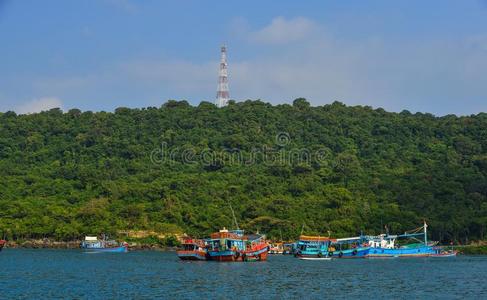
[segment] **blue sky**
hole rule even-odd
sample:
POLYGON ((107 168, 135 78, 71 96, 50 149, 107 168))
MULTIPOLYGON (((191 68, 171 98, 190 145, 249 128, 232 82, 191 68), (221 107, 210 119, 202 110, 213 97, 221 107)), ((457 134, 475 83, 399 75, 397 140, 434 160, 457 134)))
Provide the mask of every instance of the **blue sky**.
POLYGON ((350 105, 368 105, 394 111, 406 109, 443 115, 453 113, 463 115, 487 111, 487 0, 440 1, 388 0, 364 1, 257 1, 151 1, 147 0, 23 1, 0 1, 0 111, 14 110, 21 113, 33 112, 58 106, 64 109, 77 108, 84 110, 111 111, 118 107, 134 107, 159 106, 168 99, 187 100, 194 105, 203 100, 213 101, 216 94, 219 48, 223 42, 228 46, 230 94, 234 100, 259 99, 273 103, 290 103, 294 98, 305 97, 314 105, 322 105, 338 100, 350 105))

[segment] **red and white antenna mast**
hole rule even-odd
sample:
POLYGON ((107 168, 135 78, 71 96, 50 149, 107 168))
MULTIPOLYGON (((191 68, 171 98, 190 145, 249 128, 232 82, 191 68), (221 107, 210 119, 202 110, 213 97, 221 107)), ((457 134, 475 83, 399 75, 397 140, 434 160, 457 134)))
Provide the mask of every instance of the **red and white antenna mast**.
POLYGON ((226 47, 222 45, 221 50, 221 57, 219 71, 218 87, 217 89, 216 104, 218 107, 222 107, 227 105, 229 99, 228 78, 226 47))

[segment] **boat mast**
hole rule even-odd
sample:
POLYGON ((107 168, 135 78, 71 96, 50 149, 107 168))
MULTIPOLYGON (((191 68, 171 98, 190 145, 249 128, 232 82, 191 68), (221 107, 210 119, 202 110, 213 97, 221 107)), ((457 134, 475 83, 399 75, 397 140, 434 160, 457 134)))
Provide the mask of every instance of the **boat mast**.
POLYGON ((235 214, 232 206, 230 202, 231 201, 228 201, 232 214, 235 225, 237 230, 239 230, 239 228, 235 214))
POLYGON ((426 247, 427 245, 427 224, 425 220, 424 221, 424 227, 423 225, 424 231, 424 241, 426 247))

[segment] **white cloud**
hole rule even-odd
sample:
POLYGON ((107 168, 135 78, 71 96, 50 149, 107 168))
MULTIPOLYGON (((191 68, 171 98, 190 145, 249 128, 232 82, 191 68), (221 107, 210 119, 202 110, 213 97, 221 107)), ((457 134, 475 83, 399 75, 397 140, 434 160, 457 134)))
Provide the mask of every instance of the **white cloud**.
POLYGON ((319 27, 312 21, 303 17, 298 17, 287 20, 283 17, 275 17, 269 25, 257 31, 248 33, 251 41, 267 44, 283 44, 298 41, 306 38, 313 34, 319 27))
POLYGON ((41 97, 43 98, 34 99, 19 106, 15 109, 16 112, 20 114, 28 114, 35 113, 48 110, 54 108, 63 108, 63 104, 61 100, 55 97, 41 97))
MULTIPOLYGON (((306 97, 313 105, 322 105, 338 100, 350 105, 369 105, 395 111, 406 109, 413 111, 425 111, 437 114, 455 113, 466 114, 487 111, 487 55, 484 36, 457 38, 418 39, 403 41, 386 36, 366 35, 350 39, 342 36, 334 36, 313 20, 301 18, 286 19, 278 17, 259 30, 251 31, 246 20, 241 18, 236 20, 232 29, 238 33, 229 42, 229 82, 231 98, 236 100, 255 99, 259 98, 274 103, 290 102, 296 97, 306 97), (238 60, 234 58, 234 51, 240 51, 238 60)), ((37 95, 57 95, 62 98, 83 103, 88 110, 101 105, 105 109, 125 105, 141 106, 158 105, 167 99, 186 99, 194 103, 203 100, 212 101, 216 92, 218 65, 218 50, 215 46, 215 54, 212 60, 197 62, 163 58, 149 59, 138 58, 128 61, 103 65, 87 74, 40 79, 33 83, 37 95)))
MULTIPOLYGON (((386 36, 368 35, 351 39, 341 36, 334 36, 320 24, 310 19, 285 19, 279 16, 268 25, 258 30, 246 34, 247 41, 259 42, 259 55, 242 61, 229 63, 231 96, 237 99, 258 98, 276 103, 288 102, 297 97, 306 97, 315 105, 330 103, 335 100, 342 101, 350 105, 370 105, 394 111, 405 109, 413 111, 426 111, 438 114, 454 113, 467 114, 486 110, 487 84, 487 56, 485 36, 457 38, 441 38, 406 40, 402 41, 386 36)), ((236 21, 239 37, 246 26, 245 19, 236 21)))

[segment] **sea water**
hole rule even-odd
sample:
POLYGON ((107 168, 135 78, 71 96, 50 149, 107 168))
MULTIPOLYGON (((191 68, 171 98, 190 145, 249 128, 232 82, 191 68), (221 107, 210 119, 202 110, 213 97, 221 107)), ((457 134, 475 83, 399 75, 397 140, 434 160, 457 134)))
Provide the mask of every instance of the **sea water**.
POLYGON ((0 299, 37 299, 56 298, 97 299, 132 298, 141 299, 158 298, 185 299, 201 297, 215 299, 250 298, 254 299, 311 298, 349 299, 354 298, 378 298, 401 299, 436 298, 440 299, 469 298, 487 299, 487 256, 462 256, 451 258, 412 258, 335 260, 327 261, 304 261, 290 256, 278 255, 270 256, 266 262, 229 263, 180 261, 174 252, 138 251, 126 253, 85 253, 80 250, 4 249, 0 254, 0 299))

